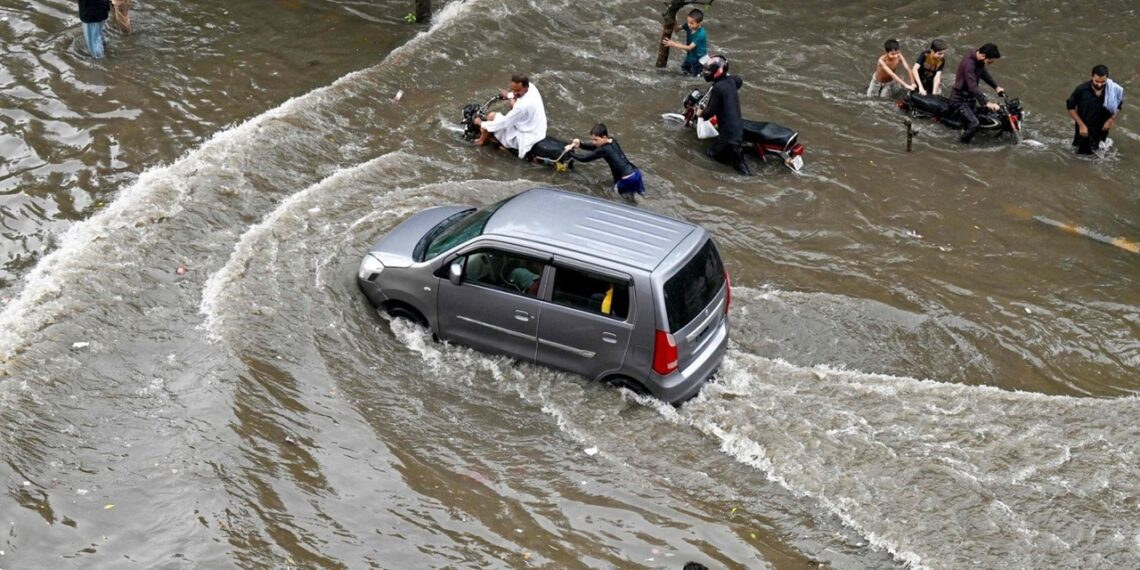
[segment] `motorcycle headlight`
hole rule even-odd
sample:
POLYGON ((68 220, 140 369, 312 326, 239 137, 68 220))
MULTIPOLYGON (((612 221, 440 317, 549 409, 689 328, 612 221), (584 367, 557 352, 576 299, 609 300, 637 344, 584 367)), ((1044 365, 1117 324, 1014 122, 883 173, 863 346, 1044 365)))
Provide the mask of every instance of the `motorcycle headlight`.
POLYGON ((358 278, 362 280, 371 280, 378 274, 382 272, 385 268, 381 261, 370 254, 366 254, 358 269, 358 278))

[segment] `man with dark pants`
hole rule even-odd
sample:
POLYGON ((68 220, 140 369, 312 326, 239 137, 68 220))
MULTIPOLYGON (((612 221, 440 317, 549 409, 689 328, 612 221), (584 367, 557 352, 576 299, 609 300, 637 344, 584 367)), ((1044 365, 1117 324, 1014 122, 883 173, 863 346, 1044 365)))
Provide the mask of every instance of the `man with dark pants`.
POLYGON ((738 173, 748 176, 753 174, 743 155, 741 145, 743 137, 743 123, 738 92, 743 83, 742 78, 728 75, 728 62, 723 56, 717 55, 709 58, 703 69, 703 78, 709 82, 714 82, 708 102, 703 109, 698 108, 697 117, 717 118, 718 136, 705 154, 723 163, 730 164, 738 173))
POLYGON ((951 106, 964 121, 965 130, 960 140, 964 143, 969 143, 977 132, 979 123, 974 110, 977 103, 984 103, 988 109, 995 111, 1000 107, 995 103, 987 101, 979 86, 979 79, 990 85, 1000 95, 1004 93, 1004 89, 998 85, 988 72, 987 67, 1001 57, 998 47, 992 43, 987 43, 964 56, 958 68, 950 99, 951 106))
POLYGON ((1123 100, 1123 88, 1117 85, 1109 79, 1107 66, 1097 65, 1092 69, 1091 80, 1076 87, 1066 102, 1068 113, 1075 123, 1075 135, 1072 143, 1078 154, 1092 154, 1107 137, 1122 106, 1123 100))

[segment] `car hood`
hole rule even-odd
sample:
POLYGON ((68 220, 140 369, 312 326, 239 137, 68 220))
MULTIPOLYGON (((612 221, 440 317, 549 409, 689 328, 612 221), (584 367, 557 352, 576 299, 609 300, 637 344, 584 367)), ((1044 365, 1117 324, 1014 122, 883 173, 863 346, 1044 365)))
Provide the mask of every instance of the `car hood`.
POLYGON ((426 233, 433 229, 437 225, 451 216, 462 211, 473 209, 473 206, 443 206, 426 209, 414 215, 400 224, 383 237, 372 247, 370 254, 378 259, 387 267, 407 267, 414 263, 413 250, 426 233))

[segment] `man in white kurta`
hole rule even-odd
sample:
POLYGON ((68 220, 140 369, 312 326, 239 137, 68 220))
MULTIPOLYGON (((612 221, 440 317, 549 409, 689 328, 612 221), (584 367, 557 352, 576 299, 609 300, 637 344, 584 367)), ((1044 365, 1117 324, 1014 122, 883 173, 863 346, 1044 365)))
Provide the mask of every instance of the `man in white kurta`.
POLYGON ((512 79, 510 92, 506 97, 511 101, 512 109, 506 114, 489 113, 487 120, 476 119, 474 123, 482 128, 483 134, 476 142, 481 144, 486 142, 491 132, 503 147, 517 149, 519 158, 524 158, 534 145, 546 137, 547 121, 542 98, 536 87, 530 84, 528 77, 516 74, 512 79))

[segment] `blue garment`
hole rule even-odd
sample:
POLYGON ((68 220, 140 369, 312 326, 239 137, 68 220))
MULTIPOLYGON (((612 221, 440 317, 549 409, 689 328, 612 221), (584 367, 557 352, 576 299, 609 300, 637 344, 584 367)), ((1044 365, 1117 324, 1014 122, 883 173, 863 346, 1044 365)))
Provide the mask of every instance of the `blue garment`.
POLYGON ((633 174, 619 180, 615 183, 614 188, 620 195, 627 197, 633 194, 644 194, 645 190, 642 178, 641 170, 635 170, 633 174))
POLYGON ((1107 79, 1105 91, 1104 104, 1105 109, 1109 111, 1109 113, 1114 114, 1121 108, 1123 100, 1124 91, 1123 87, 1118 84, 1111 79, 1107 79))
POLYGON ((693 49, 689 50, 683 63, 683 67, 687 64, 688 66, 699 65, 699 61, 702 57, 706 56, 708 51, 707 42, 707 35, 706 31, 703 27, 699 28, 695 31, 691 31, 687 22, 681 26, 686 34, 685 45, 694 45, 693 49))
POLYGON ((86 39, 87 46, 91 56, 95 59, 101 59, 105 57, 103 31, 104 21, 99 22, 83 23, 84 34, 86 39))

